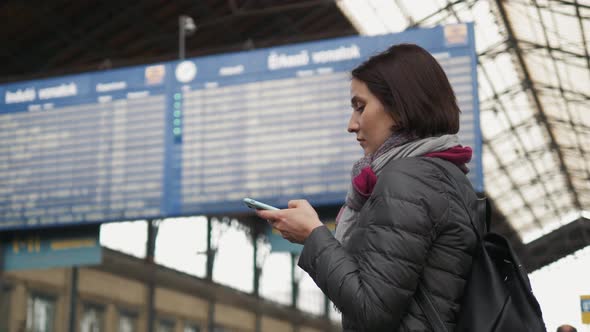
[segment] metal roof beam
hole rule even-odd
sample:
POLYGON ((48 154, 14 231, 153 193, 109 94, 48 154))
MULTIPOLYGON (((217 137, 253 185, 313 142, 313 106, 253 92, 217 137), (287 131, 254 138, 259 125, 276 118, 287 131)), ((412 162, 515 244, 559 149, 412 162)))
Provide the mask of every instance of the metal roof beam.
MULTIPOLYGON (((544 124, 547 131, 551 146, 558 146, 551 124, 547 121, 547 117, 543 106, 541 102, 535 86, 533 82, 521 48, 515 36, 512 26, 505 9, 503 0, 496 0, 497 8, 505 27, 509 42, 511 45, 522 73, 525 82, 529 86, 529 90, 534 104, 540 115, 540 119, 544 124)), ((567 187, 572 195, 574 207, 578 210, 581 210, 581 204, 578 197, 570 175, 566 166, 563 154, 559 149, 555 150, 560 168, 563 172, 567 187)))
MULTIPOLYGON (((555 214, 549 207, 546 200, 549 199, 554 199, 554 197, 561 197, 562 195, 567 193, 567 189, 559 188, 548 192, 546 192, 541 195, 536 195, 532 196, 534 203, 533 205, 536 206, 544 205, 548 211, 540 217, 546 216, 550 214, 555 214)), ((512 215, 521 211, 522 209, 518 206, 510 210, 504 211, 507 215, 512 215)), ((547 172, 547 176, 550 176, 550 180, 556 178, 558 174, 557 172, 547 172)), ((496 196, 499 197, 508 196, 510 193, 510 191, 505 191, 496 196)), ((534 186, 536 182, 530 183, 526 183, 521 186, 526 187, 534 186)), ((537 182, 539 182, 538 178, 537 182)))
POLYGON ((480 102, 480 104, 491 103, 495 103, 499 97, 505 96, 509 96, 511 97, 516 95, 519 93, 523 92, 523 87, 521 83, 520 82, 515 84, 511 86, 506 87, 504 90, 498 92, 494 91, 494 95, 480 102))
MULTIPOLYGON (((549 180, 556 175, 562 175, 558 170, 551 170, 545 172, 542 174, 533 178, 527 183, 519 185, 519 188, 524 188, 530 185, 534 185, 543 181, 549 180)), ((586 169, 573 169, 572 172, 572 177, 579 180, 590 180, 590 176, 586 169)), ((498 168, 496 169, 488 170, 487 173, 490 177, 490 178, 494 178, 496 175, 501 174, 502 170, 498 168)), ((522 164, 523 157, 515 159, 508 164, 511 166, 518 163, 522 164)), ((540 155, 545 152, 543 149, 539 149, 529 154, 533 156, 540 155)), ((590 188, 583 188, 579 188, 579 192, 590 192, 590 188)), ((496 198, 497 199, 502 196, 509 194, 510 192, 506 191, 499 194, 496 198)), ((570 151, 577 152, 577 148, 568 148, 564 151, 570 151)), ((543 191, 546 193, 548 191, 543 191)))
POLYGON ((587 60, 588 56, 586 54, 582 54, 562 49, 562 48, 553 47, 547 44, 539 44, 535 42, 522 39, 515 40, 522 46, 520 46, 521 50, 525 51, 541 49, 546 50, 550 52, 555 52, 581 59, 586 58, 587 60))
MULTIPOLYGON (((140 56, 146 54, 154 50, 154 45, 162 46, 163 45, 172 45, 172 49, 178 50, 177 28, 171 34, 164 32, 162 28, 155 23, 153 17, 146 17, 146 3, 140 1, 137 7, 133 10, 127 11, 127 17, 133 22, 140 22, 135 24, 141 25, 141 29, 128 28, 127 30, 131 38, 125 42, 123 39, 124 45, 118 49, 122 54, 136 55, 140 56), (159 39, 157 43, 151 42, 155 38, 159 39), (139 38, 133 37, 138 36, 139 38)), ((119 9, 122 13, 127 9, 119 2, 119 9)))
POLYGON ((490 142, 496 142, 497 140, 501 140, 513 133, 518 129, 522 128, 523 127, 533 127, 536 123, 536 116, 532 115, 534 116, 529 117, 528 119, 524 120, 517 124, 513 124, 511 123, 509 127, 492 137, 489 137, 488 140, 490 142))
POLYGON ((483 51, 478 54, 478 58, 487 57, 493 59, 499 55, 504 54, 509 51, 509 47, 507 47, 507 43, 506 40, 501 40, 493 44, 483 51))
POLYGON ((529 272, 529 273, 554 262, 573 253, 590 245, 590 220, 580 216, 580 218, 566 225, 562 226, 554 231, 531 242, 526 245, 526 254, 522 257, 522 262, 529 272))
MULTIPOLYGON (((549 117, 548 119, 556 124, 564 127, 566 126, 570 127, 574 127, 579 130, 586 131, 587 131, 587 134, 590 134, 590 126, 581 123, 577 123, 573 124, 569 121, 562 119, 553 117, 549 117)), ((564 147, 564 148, 568 148, 568 147, 564 147)), ((569 148, 573 148, 571 147, 569 147, 569 148)))
POLYGON ((568 102, 582 102, 587 103, 590 99, 590 95, 587 95, 582 92, 570 90, 571 89, 562 88, 558 87, 548 84, 540 82, 535 82, 536 86, 541 90, 541 89, 558 91, 562 90, 563 92, 580 98, 580 100, 574 100, 565 96, 561 96, 568 102))
MULTIPOLYGON (((547 1, 547 4, 538 4, 538 7, 556 14, 563 15, 563 16, 575 18, 577 16, 569 12, 560 11, 556 5, 549 2, 557 3, 558 5, 562 5, 573 6, 577 8, 590 8, 590 6, 573 3, 568 1, 557 0, 547 1)), ((510 0, 512 3, 516 3, 525 6, 529 6, 530 2, 527 0, 526 1, 510 0)))
MULTIPOLYGON (((458 22, 461 22, 454 11, 453 7, 458 4, 465 3, 468 1, 464 0, 458 0, 451 2, 447 0, 447 5, 441 8, 430 14, 418 21, 414 21, 414 23, 409 25, 406 29, 409 29, 419 27, 424 23, 433 17, 443 12, 448 12, 447 17, 454 16, 457 18, 458 22)), ((475 0, 468 3, 467 6, 469 8, 473 7, 478 0, 475 0)), ((441 23, 444 19, 437 21, 437 23, 441 23)))
POLYGON ((551 0, 552 2, 556 2, 563 5, 575 6, 578 11, 579 8, 590 9, 590 5, 579 4, 577 0, 573 0, 575 1, 573 3, 569 1, 559 0, 551 0))
POLYGON ((317 6, 320 5, 331 5, 335 2, 332 0, 313 0, 309 1, 303 1, 287 4, 279 4, 262 8, 254 9, 249 9, 244 5, 240 7, 229 4, 230 8, 233 12, 229 15, 210 19, 199 22, 199 26, 217 25, 227 21, 236 19, 238 17, 261 16, 265 16, 273 14, 279 14, 286 11, 299 10, 317 6))
POLYGON ((590 55, 588 50, 588 46, 585 29, 584 26, 581 15, 580 10, 581 5, 578 2, 578 0, 574 0, 576 11, 576 15, 578 19, 579 27, 581 32, 582 40, 583 45, 585 54, 587 67, 589 76, 590 76, 590 55))
POLYGON ((404 17, 405 17, 408 23, 406 24, 409 26, 414 26, 416 23, 414 19, 410 13, 401 0, 394 0, 395 3, 404 17))

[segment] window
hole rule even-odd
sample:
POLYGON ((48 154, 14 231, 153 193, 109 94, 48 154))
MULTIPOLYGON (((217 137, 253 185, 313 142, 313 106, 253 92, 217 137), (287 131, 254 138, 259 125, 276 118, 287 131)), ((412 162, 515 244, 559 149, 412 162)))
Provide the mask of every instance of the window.
POLYGON ((51 297, 37 294, 31 294, 28 299, 27 306, 27 311, 26 326, 27 332, 54 332, 55 310, 55 299, 51 297))
POLYGON ((136 314, 124 311, 120 311, 119 315, 118 326, 118 332, 136 332, 137 330, 137 316, 136 314))
POLYGON ((159 320, 157 327, 157 332, 174 332, 174 322, 170 320, 159 320))
POLYGON ((80 322, 80 332, 104 332, 104 308, 100 306, 94 305, 85 305, 83 311, 80 322))
POLYGON ((216 325, 215 326, 213 332, 231 332, 233 331, 228 328, 222 326, 216 325))
POLYGON ((185 323, 185 324, 183 332, 201 332, 200 326, 197 324, 189 323, 185 323))

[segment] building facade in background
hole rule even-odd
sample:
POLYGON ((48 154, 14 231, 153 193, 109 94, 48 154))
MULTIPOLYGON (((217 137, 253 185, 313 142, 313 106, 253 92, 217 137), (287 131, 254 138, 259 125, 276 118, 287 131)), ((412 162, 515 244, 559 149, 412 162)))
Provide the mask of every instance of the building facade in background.
POLYGON ((327 318, 314 316, 284 305, 276 303, 186 274, 108 249, 103 249, 103 263, 99 266, 78 268, 76 273, 73 268, 62 268, 5 272, 3 276, 3 291, 0 298, 0 332, 57 332, 68 331, 70 322, 70 307, 75 307, 75 331, 86 332, 125 332, 148 331, 149 312, 153 312, 153 332, 204 332, 208 331, 223 332, 291 331, 308 332, 335 331, 340 328, 327 318), (74 288, 77 295, 73 302, 71 295, 74 288), (150 301, 154 305, 150 311, 150 301))

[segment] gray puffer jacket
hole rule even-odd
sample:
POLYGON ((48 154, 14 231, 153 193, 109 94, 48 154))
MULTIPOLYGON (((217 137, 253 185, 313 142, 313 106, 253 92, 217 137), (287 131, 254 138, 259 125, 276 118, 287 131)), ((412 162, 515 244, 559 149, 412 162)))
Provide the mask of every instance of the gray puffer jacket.
POLYGON ((299 266, 307 271, 321 289, 342 312, 343 331, 433 331, 416 302, 415 293, 417 287, 424 287, 432 294, 433 302, 450 331, 454 329, 466 278, 470 270, 477 239, 470 225, 468 214, 460 200, 464 200, 474 216, 477 198, 469 181, 455 165, 440 159, 424 157, 391 160, 382 171, 372 194, 361 210, 357 224, 344 248, 325 226, 316 228, 306 240, 299 261, 299 266), (449 180, 451 175, 456 182, 449 180))

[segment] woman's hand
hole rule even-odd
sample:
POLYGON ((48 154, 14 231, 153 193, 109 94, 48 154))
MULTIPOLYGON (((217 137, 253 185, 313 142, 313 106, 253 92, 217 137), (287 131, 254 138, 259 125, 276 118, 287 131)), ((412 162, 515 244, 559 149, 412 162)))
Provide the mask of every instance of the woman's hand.
POLYGON ((288 209, 275 211, 267 210, 257 210, 256 212, 259 217, 268 220, 272 227, 279 231, 283 237, 291 242, 296 243, 303 244, 307 238, 315 228, 323 225, 313 207, 305 200, 291 200, 288 204, 288 209))

